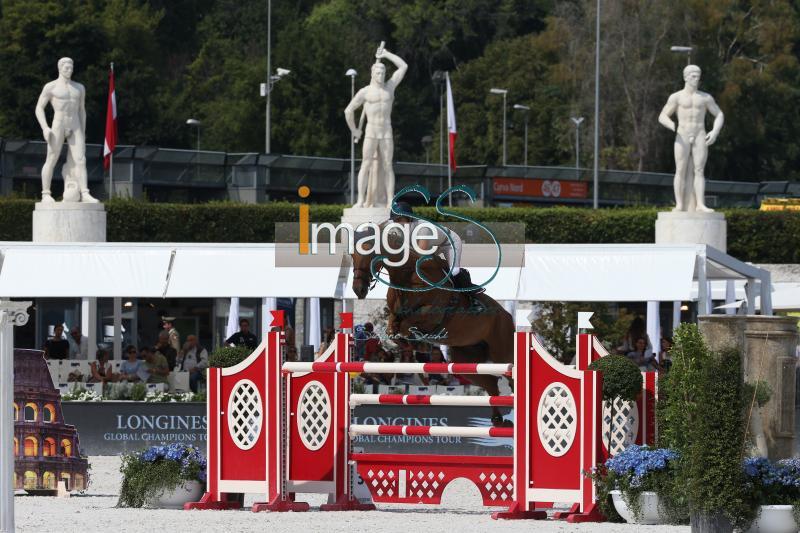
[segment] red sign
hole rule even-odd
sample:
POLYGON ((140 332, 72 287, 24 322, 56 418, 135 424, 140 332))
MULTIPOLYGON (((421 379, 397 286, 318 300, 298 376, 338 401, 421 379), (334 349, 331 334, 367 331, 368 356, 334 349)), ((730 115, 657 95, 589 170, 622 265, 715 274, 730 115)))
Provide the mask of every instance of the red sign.
POLYGON ((539 197, 550 198, 578 198, 582 199, 588 197, 588 183, 584 182, 561 180, 550 180, 494 177, 493 182, 493 191, 495 196, 539 197))

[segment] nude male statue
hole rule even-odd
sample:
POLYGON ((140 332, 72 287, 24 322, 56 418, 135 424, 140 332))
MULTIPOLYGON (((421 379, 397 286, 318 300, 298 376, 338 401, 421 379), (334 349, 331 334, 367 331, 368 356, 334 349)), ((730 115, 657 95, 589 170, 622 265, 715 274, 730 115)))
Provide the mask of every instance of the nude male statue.
POLYGON ((86 123, 85 100, 85 86, 71 80, 74 64, 72 59, 65 57, 58 61, 59 78, 45 85, 39 97, 35 113, 42 130, 43 136, 48 145, 46 160, 42 170, 42 203, 52 203, 51 185, 54 169, 65 141, 68 146, 68 163, 71 157, 72 168, 69 173, 77 179, 82 203, 99 203, 88 192, 85 150, 85 129, 86 123), (52 126, 48 127, 46 120, 45 109, 48 103, 52 105, 54 113, 52 126))
POLYGON ((724 115, 712 97, 708 94, 698 90, 702 70, 697 65, 688 65, 683 72, 685 83, 684 89, 672 94, 658 117, 659 123, 676 133, 674 148, 676 167, 674 182, 674 192, 677 206, 672 211, 689 211, 714 212, 704 204, 705 183, 704 178, 704 169, 708 154, 708 147, 716 141, 724 122, 724 115), (712 132, 705 133, 705 116, 707 110, 715 117, 712 132), (678 122, 676 131, 676 124, 669 117, 677 112, 678 122), (694 183, 690 182, 693 170, 694 183))
POLYGON ((393 156, 393 137, 391 123, 391 114, 395 90, 402 80, 407 70, 408 66, 401 58, 387 51, 381 45, 376 54, 376 62, 371 68, 371 84, 359 90, 345 109, 345 117, 356 143, 364 135, 362 154, 362 163, 358 177, 358 199, 354 207, 373 207, 375 201, 374 194, 380 182, 385 182, 387 208, 391 208, 394 193, 395 179, 392 162, 393 156), (363 105, 367 120, 366 130, 362 131, 362 124, 356 125, 354 118, 354 111, 363 105), (388 82, 385 82, 386 67, 379 61, 384 58, 392 62, 397 68, 388 82), (369 172, 374 169, 371 181, 369 172))

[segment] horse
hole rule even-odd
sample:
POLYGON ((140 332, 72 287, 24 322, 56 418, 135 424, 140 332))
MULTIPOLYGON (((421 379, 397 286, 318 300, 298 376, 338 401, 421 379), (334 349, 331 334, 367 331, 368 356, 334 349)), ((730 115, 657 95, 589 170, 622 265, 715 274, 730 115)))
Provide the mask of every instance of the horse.
MULTIPOLYGON (((387 263, 398 263, 402 253, 381 253, 378 259, 378 252, 360 253, 357 247, 351 255, 353 266, 353 278, 352 289, 359 299, 364 299, 374 284, 381 282, 374 279, 373 272, 379 275, 385 270, 391 284, 387 294, 389 317, 388 333, 392 339, 402 345, 436 344, 449 346, 450 361, 454 363, 483 363, 488 362, 510 364, 514 359, 514 338, 515 328, 513 318, 500 304, 485 293, 477 294, 431 286, 441 283, 446 287, 453 288, 447 262, 435 254, 418 262, 422 256, 412 249, 408 253, 408 259, 400 265, 392 266, 387 263), (422 276, 417 273, 417 265, 422 276)), ((464 375, 466 380, 482 388, 491 396, 499 395, 498 376, 486 375, 464 375)), ((492 423, 496 426, 504 424, 502 415, 497 407, 493 406, 492 423)))

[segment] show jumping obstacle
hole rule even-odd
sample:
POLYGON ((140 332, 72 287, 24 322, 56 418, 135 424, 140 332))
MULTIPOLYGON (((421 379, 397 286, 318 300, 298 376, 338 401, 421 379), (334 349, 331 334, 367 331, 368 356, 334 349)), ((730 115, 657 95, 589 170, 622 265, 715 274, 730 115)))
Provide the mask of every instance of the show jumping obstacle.
MULTIPOLYGON (((493 518, 546 518, 545 509, 558 502, 572 505, 570 511, 555 515, 571 522, 603 520, 596 506, 593 482, 583 474, 631 443, 652 444, 655 433, 654 408, 656 389, 656 373, 645 372, 643 392, 635 406, 620 401, 615 407, 614 435, 609 436, 610 407, 601 402, 602 376, 587 368, 592 361, 607 354, 592 334, 578 334, 576 367, 566 366, 551 357, 531 332, 516 332, 515 365, 481 364, 350 363, 351 334, 338 333, 334 344, 314 363, 283 362, 283 332, 273 331, 257 350, 235 367, 208 369, 208 490, 199 502, 186 504, 186 509, 224 509, 241 507, 237 493, 266 494, 266 502, 253 504, 253 511, 305 511, 309 504, 295 501, 295 493, 319 493, 332 495, 322 510, 367 510, 375 507, 355 499, 350 465, 354 465, 376 503, 440 503, 446 486, 456 478, 466 478, 476 485, 486 506, 505 507, 509 510, 494 513, 493 518), (487 374, 514 377, 514 396, 442 396, 350 394, 350 372, 386 373, 487 374), (350 408, 364 405, 503 406, 514 408, 514 427, 351 425, 350 408), (359 435, 417 435, 450 437, 513 438, 513 456, 495 457, 439 455, 350 453, 350 439, 359 435)), ((343 330, 352 327, 352 315, 342 313, 343 330)), ((275 312, 277 325, 282 326, 282 314, 275 312)))

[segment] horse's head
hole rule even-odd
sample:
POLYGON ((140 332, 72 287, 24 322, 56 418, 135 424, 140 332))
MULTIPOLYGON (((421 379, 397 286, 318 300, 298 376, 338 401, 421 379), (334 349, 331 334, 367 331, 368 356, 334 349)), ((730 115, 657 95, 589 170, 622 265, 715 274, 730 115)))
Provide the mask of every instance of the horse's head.
POLYGON ((364 299, 369 291, 373 278, 370 268, 371 261, 373 256, 371 255, 359 254, 357 251, 352 254, 353 266, 353 277, 352 290, 359 299, 364 299))
MULTIPOLYGON (((371 269, 371 263, 376 254, 375 253, 367 254, 359 253, 357 246, 355 250, 351 256, 353 264, 353 279, 352 290, 359 299, 364 299, 369 291, 373 281, 373 277, 371 269)), ((354 236, 355 242, 359 242, 359 240, 369 236, 368 231, 357 232, 354 236)))

